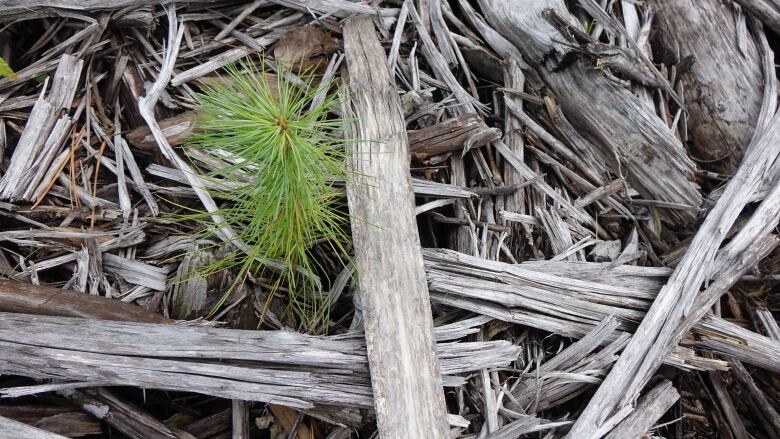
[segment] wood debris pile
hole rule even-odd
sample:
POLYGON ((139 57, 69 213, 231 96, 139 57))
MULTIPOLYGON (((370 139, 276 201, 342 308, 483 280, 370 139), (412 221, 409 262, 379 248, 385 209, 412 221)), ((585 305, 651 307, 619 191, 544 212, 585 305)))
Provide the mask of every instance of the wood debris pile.
POLYGON ((780 437, 780 361, 778 221, 780 214, 780 120, 774 52, 780 40, 780 7, 769 0, 596 1, 592 0, 290 0, 149 2, 138 0, 0 1, 0 56, 15 72, 0 79, 0 375, 0 437, 259 438, 391 438, 414 420, 391 417, 393 404, 433 383, 435 397, 409 413, 441 413, 426 437, 491 438, 780 437), (272 75, 288 64, 343 86, 343 114, 353 125, 351 152, 385 151, 354 166, 379 184, 346 182, 341 207, 352 212, 354 263, 343 263, 325 242, 312 243, 328 317, 314 325, 290 305, 273 260, 248 276, 202 270, 240 246, 229 226, 206 227, 186 215, 203 211, 218 217, 225 185, 205 176, 236 162, 233 157, 187 146, 187 137, 199 129, 196 94, 224 78, 223 67, 253 59, 272 75), (418 389, 394 378, 416 369, 422 374, 418 389), (409 220, 382 226, 370 219, 409 220), (383 324, 396 318, 397 334, 383 324))

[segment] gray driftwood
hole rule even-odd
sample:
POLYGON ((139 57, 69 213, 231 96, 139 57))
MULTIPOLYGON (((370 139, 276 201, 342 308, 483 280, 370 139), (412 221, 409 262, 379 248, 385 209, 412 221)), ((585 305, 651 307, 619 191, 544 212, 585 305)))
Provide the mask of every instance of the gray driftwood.
POLYGON ((388 71, 386 55, 377 38, 372 21, 366 18, 357 17, 347 20, 344 29, 344 43, 348 70, 351 110, 357 117, 355 138, 367 141, 351 144, 348 148, 356 174, 355 181, 347 186, 355 251, 355 263, 361 295, 367 347, 379 431, 382 438, 408 437, 447 438, 448 434, 444 396, 441 391, 440 365, 434 350, 433 327, 427 287, 414 211, 414 198, 409 171, 408 143, 403 115, 392 77, 388 71))
MULTIPOLYGON (((359 335, 318 337, 280 331, 235 330, 177 325, 116 322, 89 319, 0 313, 0 372, 42 379, 55 379, 65 383, 3 390, 5 395, 19 395, 72 388, 125 385, 202 393, 225 398, 268 402, 300 409, 310 409, 319 404, 371 409, 373 401, 366 357, 366 345, 359 335), (22 336, 17 330, 22 323, 28 328, 22 336)), ((465 343, 441 342, 436 347, 448 385, 460 385, 465 382, 456 374, 504 366, 515 360, 521 350, 507 341, 465 343)), ((448 327, 441 333, 444 339, 470 332, 469 328, 448 327)))
MULTIPOLYGON (((610 268, 609 264, 586 262, 533 261, 515 265, 486 260, 443 249, 425 249, 424 254, 432 301, 464 309, 509 322, 521 324, 576 338, 583 338, 608 316, 616 316, 621 331, 633 332, 671 272, 667 269, 650 267, 619 266, 610 268)), ((747 253, 746 261, 735 262, 724 271, 720 281, 703 292, 701 301, 696 307, 698 314, 692 315, 684 329, 678 327, 679 339, 691 329, 702 339, 694 345, 716 352, 727 353, 744 361, 772 371, 780 371, 780 345, 777 341, 713 316, 697 323, 714 298, 723 294, 723 281, 731 281, 773 247, 777 239, 769 238, 747 253)), ((696 356, 688 349, 678 347, 663 358, 666 363, 685 368, 720 369, 725 363, 696 356)), ((616 333, 607 341, 615 340, 616 333)))
POLYGON ((688 71, 678 71, 682 81, 694 156, 701 160, 703 167, 730 175, 738 166, 754 132, 761 107, 765 79, 762 74, 761 58, 753 35, 743 29, 744 35, 739 35, 738 17, 732 4, 714 0, 680 0, 676 1, 652 1, 658 12, 657 25, 660 43, 669 55, 679 50, 679 58, 693 57, 693 63, 688 71))

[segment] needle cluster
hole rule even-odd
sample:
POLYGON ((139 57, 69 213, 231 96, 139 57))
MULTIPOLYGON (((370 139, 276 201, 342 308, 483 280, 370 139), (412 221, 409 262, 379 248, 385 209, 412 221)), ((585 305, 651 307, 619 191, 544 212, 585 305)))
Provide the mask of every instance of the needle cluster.
POLYGON ((219 262, 214 268, 238 268, 241 277, 258 268, 257 260, 274 260, 282 262, 286 267, 278 278, 278 285, 284 285, 289 293, 290 302, 311 323, 323 317, 320 287, 313 275, 321 268, 312 255, 311 248, 314 243, 329 243, 341 259, 346 255, 345 246, 349 242, 347 214, 333 203, 343 195, 332 183, 346 180, 348 176, 345 166, 343 127, 344 120, 334 116, 332 111, 338 103, 338 93, 330 93, 324 100, 315 98, 319 91, 330 89, 331 84, 317 84, 315 76, 310 74, 294 77, 289 70, 273 75, 262 71, 252 64, 244 62, 226 68, 227 77, 207 87, 197 98, 200 108, 199 133, 190 138, 189 147, 202 149, 226 158, 229 164, 210 175, 221 182, 220 187, 231 187, 215 195, 226 201, 220 213, 248 247, 219 262))

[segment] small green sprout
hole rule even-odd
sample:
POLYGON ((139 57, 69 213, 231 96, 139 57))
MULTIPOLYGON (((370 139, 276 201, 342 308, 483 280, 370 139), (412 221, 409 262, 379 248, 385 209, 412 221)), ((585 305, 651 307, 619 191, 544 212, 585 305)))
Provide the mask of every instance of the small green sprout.
MULTIPOLYGON (((248 251, 235 251, 228 257, 209 266, 207 270, 238 269, 237 283, 261 268, 257 260, 277 260, 286 266, 277 278, 276 289, 288 291, 289 302, 306 320, 306 326, 313 329, 318 323, 327 323, 327 310, 315 275, 322 268, 311 252, 312 244, 326 242, 343 262, 347 257, 349 215, 334 203, 344 195, 332 183, 348 179, 344 149, 343 120, 332 115, 338 103, 338 93, 328 93, 323 101, 315 99, 319 91, 332 89, 332 84, 317 84, 315 75, 308 73, 295 78, 289 69, 280 68, 275 76, 262 71, 249 61, 226 67, 227 77, 208 86, 197 97, 201 115, 197 123, 200 131, 189 139, 187 147, 200 149, 226 158, 230 164, 207 176, 232 189, 214 194, 226 202, 219 213, 236 232, 241 241, 248 245, 248 251)), ((212 309, 212 314, 227 300, 229 289, 212 309)), ((214 231, 217 225, 207 224, 214 231)))

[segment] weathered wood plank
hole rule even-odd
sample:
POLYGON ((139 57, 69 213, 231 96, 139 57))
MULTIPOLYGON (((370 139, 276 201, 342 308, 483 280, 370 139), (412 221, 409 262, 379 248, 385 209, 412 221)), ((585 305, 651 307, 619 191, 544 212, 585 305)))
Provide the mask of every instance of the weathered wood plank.
MULTIPOLYGON (((3 393, 16 396, 72 387, 115 386, 125 385, 181 391, 192 391, 230 399, 268 402, 300 409, 310 409, 319 404, 358 408, 371 408, 373 401, 366 357, 366 344, 358 334, 329 337, 319 337, 281 331, 255 331, 163 324, 132 323, 89 319, 0 313, 0 372, 42 379, 54 378, 67 383, 7 389, 3 393), (26 330, 22 333, 18 330, 23 324, 26 330)), ((436 345, 443 373, 450 375, 448 385, 462 385, 464 380, 456 374, 507 365, 519 355, 520 349, 507 341, 441 343, 436 345)), ((442 334, 445 339, 469 329, 447 327, 442 334)))
POLYGON ((357 17, 347 21, 344 27, 344 44, 349 76, 349 87, 352 112, 358 116, 355 138, 367 141, 350 144, 348 149, 355 171, 355 181, 347 185, 347 192, 351 214, 356 265, 361 293, 368 355, 380 438, 449 438, 444 397, 441 391, 440 365, 434 350, 433 326, 427 287, 414 211, 414 198, 409 170, 408 143, 403 114, 386 59, 370 19, 357 17))

